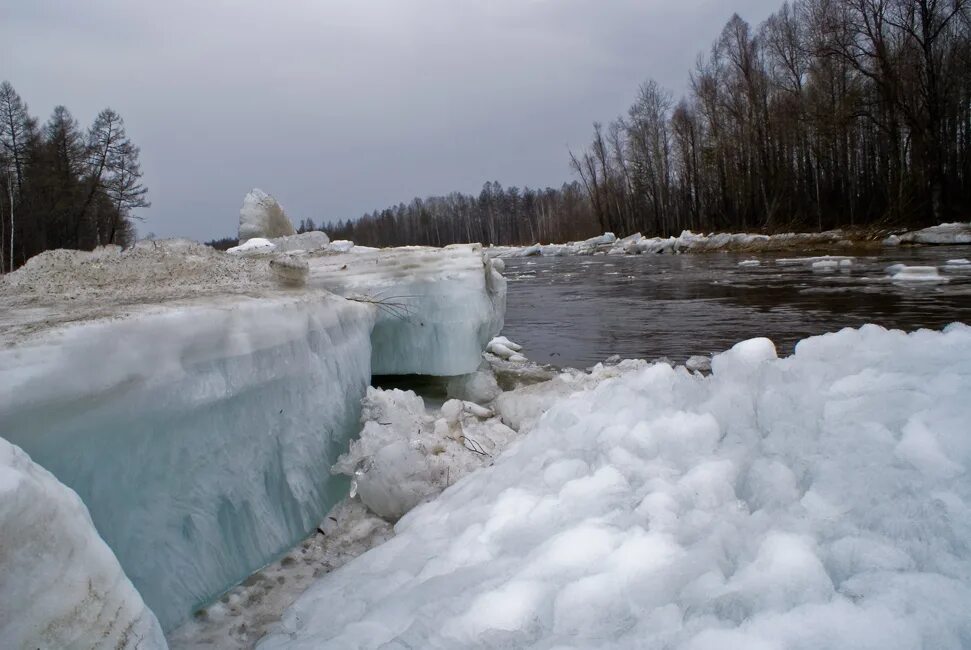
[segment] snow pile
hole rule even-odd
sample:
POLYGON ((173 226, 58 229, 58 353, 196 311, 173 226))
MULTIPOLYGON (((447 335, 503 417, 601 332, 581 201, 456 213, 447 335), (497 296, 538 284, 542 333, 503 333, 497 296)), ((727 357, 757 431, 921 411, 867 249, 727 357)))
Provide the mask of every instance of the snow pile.
POLYGON ((937 267, 929 266, 908 266, 899 264, 891 266, 888 270, 890 272, 892 281, 896 283, 945 283, 949 280, 939 274, 937 267))
POLYGON ((237 246, 229 248, 226 252, 233 255, 240 255, 261 254, 274 252, 277 249, 273 242, 265 238, 259 237, 254 237, 237 246))
POLYGON ((332 471, 353 477, 351 492, 375 514, 394 522, 421 502, 438 493, 473 470, 487 465, 517 434, 494 418, 491 410, 471 402, 451 400, 444 404, 439 414, 427 414, 422 398, 411 391, 369 389, 362 403, 363 428, 358 439, 351 442, 349 451, 340 457, 332 471))
POLYGON ((114 247, 96 250, 92 252, 61 250, 48 251, 31 258, 18 270, 0 278, 0 322, 6 335, 32 331, 38 327, 48 328, 59 322, 72 322, 107 315, 117 316, 117 306, 154 304, 203 296, 252 293, 273 286, 265 262, 228 255, 196 242, 182 239, 142 240, 123 252, 114 247), (27 320, 37 321, 37 308, 50 308, 39 323, 24 323, 16 312, 19 307, 30 310, 27 320))
POLYGON ((744 260, 738 263, 738 267, 759 267, 761 264, 760 260, 756 259, 751 259, 747 260, 744 260))
POLYGON ((944 224, 906 233, 898 238, 901 243, 931 244, 942 245, 971 244, 971 223, 956 222, 944 224))
POLYGON ((909 335, 872 326, 804 340, 791 358, 777 360, 772 342, 756 338, 715 357, 710 377, 657 363, 557 402, 529 434, 507 450, 494 465, 469 476, 397 522, 396 537, 315 584, 285 615, 281 629, 263 641, 261 648, 496 647, 536 648, 651 647, 676 648, 965 648, 971 646, 971 443, 966 432, 971 413, 971 327, 956 324, 941 332, 922 331, 909 335))
POLYGON ((341 246, 342 242, 330 242, 329 238, 325 233, 318 231, 312 231, 299 234, 269 239, 259 237, 253 238, 237 246, 229 248, 226 252, 235 255, 263 255, 278 252, 288 252, 294 254, 310 253, 320 251, 347 252, 346 247, 341 246))
POLYGON ((295 231, 293 225, 276 199, 259 189, 254 189, 245 196, 239 215, 239 223, 238 238, 241 244, 253 238, 262 238, 267 239, 294 235, 295 231))
POLYGON ((5 648, 138 648, 146 650, 167 647, 160 626, 122 570, 113 553, 99 536, 81 499, 17 447, 0 438, 0 622, 0 638, 5 648))

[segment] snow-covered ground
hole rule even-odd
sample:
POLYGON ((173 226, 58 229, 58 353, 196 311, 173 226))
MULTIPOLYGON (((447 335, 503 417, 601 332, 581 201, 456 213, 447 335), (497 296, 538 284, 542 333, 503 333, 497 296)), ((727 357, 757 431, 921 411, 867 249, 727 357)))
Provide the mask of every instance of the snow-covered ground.
POLYGON ((348 481, 328 471, 357 429, 361 401, 374 368, 428 374, 460 374, 476 371, 485 345, 502 325, 506 285, 478 246, 339 254, 328 248, 284 255, 226 255, 192 242, 141 242, 131 250, 54 251, 38 256, 0 282, 0 432, 83 497, 98 530, 167 631, 219 593, 287 551, 314 530, 332 506, 346 496, 348 481), (341 288, 358 292, 345 298, 337 294, 341 288), (285 275, 272 265, 285 260, 285 275), (309 279, 296 280, 304 267, 309 279))
POLYGON ((968 395, 971 390, 971 327, 955 324, 942 332, 903 333, 870 326, 804 340, 791 358, 778 359, 770 340, 749 340, 714 358, 710 376, 663 364, 625 366, 560 395, 524 436, 488 466, 451 485, 436 499, 415 508, 396 524, 394 538, 318 581, 285 614, 281 628, 261 642, 260 648, 496 647, 583 648, 667 647, 672 648, 966 648, 971 644, 971 481, 968 395))

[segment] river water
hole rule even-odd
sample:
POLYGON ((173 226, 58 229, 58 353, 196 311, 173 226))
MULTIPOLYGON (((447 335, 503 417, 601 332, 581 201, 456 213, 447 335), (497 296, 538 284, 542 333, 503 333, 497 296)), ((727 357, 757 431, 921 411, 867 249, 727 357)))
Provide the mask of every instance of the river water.
POLYGON ((956 321, 971 323, 971 268, 946 265, 949 260, 971 257, 971 247, 906 247, 863 252, 853 258, 851 267, 827 274, 813 269, 811 262, 787 262, 796 254, 707 254, 524 258, 507 258, 506 276, 509 281, 505 335, 523 345, 530 360, 562 367, 586 368, 612 355, 652 360, 663 357, 682 363, 689 355, 718 353, 745 339, 764 335, 775 342, 781 356, 792 353, 795 343, 802 338, 869 323, 910 331, 919 328, 939 328, 956 321), (892 283, 885 268, 895 263, 937 267, 948 282, 939 284, 892 283), (759 259, 760 266, 739 266, 739 261, 759 259))

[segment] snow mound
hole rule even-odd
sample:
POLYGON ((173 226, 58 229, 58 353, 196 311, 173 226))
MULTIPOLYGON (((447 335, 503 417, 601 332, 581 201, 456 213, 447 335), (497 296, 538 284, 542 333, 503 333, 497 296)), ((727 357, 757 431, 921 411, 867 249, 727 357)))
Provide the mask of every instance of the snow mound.
POLYGON ((351 496, 356 496, 374 513, 390 521, 395 521, 416 506, 476 469, 488 464, 517 434, 494 418, 490 410, 472 403, 453 399, 444 404, 439 417, 426 412, 423 400, 412 391, 369 389, 362 403, 363 428, 358 439, 351 442, 349 451, 340 457, 333 468, 333 472, 353 477, 351 496))
POLYGON ((268 284, 267 268, 258 262, 224 254, 200 243, 184 239, 141 240, 124 252, 112 246, 90 252, 59 249, 45 252, 31 258, 18 270, 3 277, 3 292, 34 303, 70 302, 74 320, 85 307, 103 308, 110 304, 157 303, 181 298, 222 293, 243 293, 268 284))
POLYGON ((254 237, 237 246, 227 249, 227 253, 235 255, 262 254, 274 252, 276 248, 275 244, 266 238, 258 237, 254 237))
POLYGON ((757 339, 716 357, 710 377, 656 363, 560 400, 490 467, 475 473, 398 521, 395 537, 315 584, 286 612, 280 629, 262 641, 261 648, 493 647, 498 648, 790 648, 965 648, 971 646, 971 481, 971 446, 966 427, 971 415, 971 327, 955 324, 940 332, 901 333, 871 326, 803 340, 792 357, 777 360, 771 342, 757 339))
POLYGON ((0 638, 6 648, 167 648, 158 622, 122 570, 115 556, 98 534, 81 499, 46 470, 36 464, 19 448, 0 438, 0 576, 0 638))
POLYGON ((900 242, 910 243, 944 245, 971 244, 971 223, 956 222, 943 224, 916 231, 906 233, 899 238, 900 242))
POLYGON ((276 199, 260 189, 253 189, 244 199, 240 212, 238 236, 240 242, 244 243, 253 238, 260 238, 269 239, 279 237, 291 236, 295 234, 293 225, 276 199))

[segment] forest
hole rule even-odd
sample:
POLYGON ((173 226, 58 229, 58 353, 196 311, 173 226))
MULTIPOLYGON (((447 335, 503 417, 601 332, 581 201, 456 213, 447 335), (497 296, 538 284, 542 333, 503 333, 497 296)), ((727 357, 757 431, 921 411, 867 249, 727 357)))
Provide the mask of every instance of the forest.
POLYGON ((128 139, 122 117, 110 109, 101 110, 88 130, 83 130, 65 106, 57 106, 46 123, 41 126, 11 84, 5 81, 0 86, 0 273, 13 270, 37 253, 54 248, 92 249, 99 245, 113 244, 126 246, 135 239, 134 210, 148 205, 139 162, 139 149, 128 139))
POLYGON ((917 226, 970 217, 971 199, 971 0, 801 0, 786 4, 756 28, 735 14, 690 74, 687 94, 679 99, 653 81, 644 82, 628 112, 607 123, 594 123, 592 141, 583 151, 571 152, 569 163, 580 180, 556 190, 503 189, 496 183, 487 183, 478 197, 457 194, 420 200, 329 225, 332 235, 371 245, 432 244, 478 241, 488 244, 521 244, 576 239, 609 230, 620 236, 639 231, 646 235, 673 235, 683 231, 766 231, 917 226))

